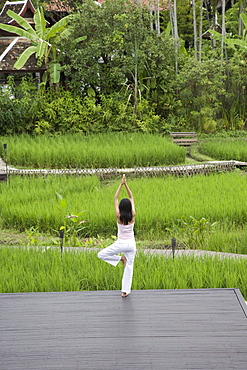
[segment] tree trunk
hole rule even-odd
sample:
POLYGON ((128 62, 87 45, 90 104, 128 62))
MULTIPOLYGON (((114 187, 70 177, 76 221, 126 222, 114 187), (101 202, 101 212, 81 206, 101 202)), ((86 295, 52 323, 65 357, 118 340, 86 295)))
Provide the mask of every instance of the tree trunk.
POLYGON ((171 28, 172 33, 172 37, 175 38, 174 33, 174 18, 173 11, 172 7, 171 0, 168 0, 168 5, 170 18, 171 28))
POLYGON ((172 35, 174 39, 175 53, 175 70, 177 74, 178 72, 178 64, 177 57, 179 46, 178 28, 177 23, 177 11, 176 0, 174 0, 173 5, 173 9, 172 7, 171 0, 168 0, 168 5, 169 9, 170 19, 171 25, 172 35))
POLYGON ((198 59, 201 63, 202 46, 202 29, 203 13, 203 0, 201 0, 200 5, 200 17, 199 34, 199 46, 198 55, 198 59))
POLYGON ((193 23, 194 37, 194 51, 195 57, 197 60, 198 55, 197 50, 197 32, 196 15, 196 4, 195 0, 192 0, 193 19, 193 23))
POLYGON ((135 59, 134 76, 134 112, 135 116, 137 114, 138 98, 138 72, 139 52, 138 44, 136 38, 135 41, 135 59))
MULTIPOLYGON (((216 23, 217 15, 216 10, 214 10, 212 21, 213 25, 212 23, 213 30, 216 30, 216 25, 217 21, 216 23)), ((215 50, 216 46, 216 41, 213 37, 212 42, 212 46, 215 50)))
POLYGON ((158 35, 160 35, 160 9, 159 0, 155 0, 155 12, 156 18, 155 16, 156 20, 156 30, 158 35))
POLYGON ((239 2, 239 27, 238 32, 239 36, 241 36, 242 38, 243 32, 243 22, 242 22, 240 14, 245 10, 242 0, 240 1, 239 2))
POLYGON ((152 32, 154 29, 153 23, 153 19, 152 4, 152 0, 149 0, 149 4, 150 18, 150 28, 152 32))
POLYGON ((178 72, 178 62, 177 58, 179 46, 178 28, 177 23, 177 7, 176 0, 174 0, 173 4, 174 8, 174 31, 175 49, 175 70, 177 74, 178 72))
POLYGON ((225 39, 226 35, 225 18, 225 0, 222 0, 222 31, 221 48, 221 59, 222 63, 224 59, 224 55, 225 39))
POLYGON ((174 38, 177 43, 178 43, 178 37, 179 39, 178 33, 177 18, 177 7, 176 0, 174 0, 173 5, 174 9, 173 13, 174 11, 174 38))

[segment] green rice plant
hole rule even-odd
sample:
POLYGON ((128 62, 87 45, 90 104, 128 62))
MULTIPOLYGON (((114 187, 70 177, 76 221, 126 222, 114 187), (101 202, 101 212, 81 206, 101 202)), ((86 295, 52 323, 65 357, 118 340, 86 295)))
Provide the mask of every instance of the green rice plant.
POLYGON ((218 138, 214 140, 210 140, 202 141, 199 146, 199 151, 203 154, 219 160, 234 160, 247 162, 247 143, 246 139, 220 139, 218 138))
POLYGON ((246 259, 236 259, 215 257, 209 256, 199 257, 189 256, 175 257, 175 259, 165 258, 161 255, 148 254, 144 255, 140 252, 140 260, 138 257, 135 264, 133 289, 138 289, 141 280, 142 289, 154 289, 154 284, 156 289, 184 289, 217 288, 230 288, 234 287, 239 288, 246 298, 247 290, 243 283, 247 279, 245 275, 246 263, 246 259), (147 271, 152 271, 153 277, 147 271), (145 270, 148 275, 145 277, 145 270))
POLYGON ((169 138, 158 135, 135 133, 128 134, 122 133, 108 133, 94 135, 70 134, 58 136, 42 136, 32 137, 25 134, 17 136, 2 137, 1 141, 8 144, 8 162, 13 166, 41 168, 110 168, 114 167, 123 168, 137 166, 158 166, 184 163, 186 153, 185 149, 174 144, 169 138))
POLYGON ((242 227, 232 227, 225 225, 220 225, 213 233, 208 234, 208 241, 207 248, 204 247, 203 249, 207 249, 212 251, 232 253, 241 254, 247 254, 247 226, 245 225, 242 227))
MULTIPOLYGON (((247 221, 247 213, 246 202, 247 194, 246 177, 234 172, 210 175, 206 177, 200 175, 187 178, 176 178, 172 177, 160 178, 148 178, 129 179, 128 181, 135 198, 137 214, 135 228, 137 238, 155 240, 167 237, 167 230, 179 225, 178 220, 182 218, 199 220, 204 219, 211 225, 219 221, 219 227, 214 230, 215 236, 220 228, 227 230, 243 228, 247 221)), ((87 210, 86 217, 88 221, 80 234, 81 238, 103 236, 110 237, 116 233, 116 222, 113 204, 113 199, 119 180, 101 182, 97 176, 85 177, 48 176, 44 178, 28 177, 30 178, 16 177, 11 178, 8 186, 4 183, 0 183, 0 214, 2 227, 23 231, 38 227, 40 232, 48 233, 59 229, 64 223, 64 215, 56 208, 57 202, 56 192, 66 199, 71 214, 77 215, 83 210, 87 210)), ((216 247, 217 240, 206 229, 203 234, 206 244, 202 247, 209 249, 211 239, 216 247)), ((123 191, 119 197, 127 196, 123 191)))
MULTIPOLYGON (((1 268, 0 273, 0 293, 55 291, 103 290, 120 290, 123 267, 120 263, 115 269, 97 258, 97 251, 77 251, 60 253, 58 249, 13 248, 0 247, 1 268)), ((140 250, 137 254, 135 261, 133 283, 132 290, 157 289, 190 289, 213 288, 239 288, 246 300, 247 298, 247 286, 246 259, 232 258, 181 256, 174 259, 160 255, 150 254, 145 254, 140 250)))

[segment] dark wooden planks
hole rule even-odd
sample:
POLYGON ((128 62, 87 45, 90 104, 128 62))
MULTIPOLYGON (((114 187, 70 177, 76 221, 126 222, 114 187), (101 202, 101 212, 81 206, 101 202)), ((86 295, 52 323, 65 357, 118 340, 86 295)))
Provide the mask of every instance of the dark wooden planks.
POLYGON ((234 289, 208 289, 204 290, 165 290, 133 291, 128 298, 122 299, 119 291, 9 294, 0 294, 0 369, 93 369, 106 370, 129 369, 225 369, 247 369, 247 312, 245 303, 239 291, 234 289))
POLYGON ((8 178, 7 172, 1 171, 0 172, 0 181, 7 181, 7 177, 8 178))
POLYGON ((170 135, 172 141, 178 145, 185 146, 190 146, 193 144, 197 143, 197 134, 194 132, 171 132, 170 135))

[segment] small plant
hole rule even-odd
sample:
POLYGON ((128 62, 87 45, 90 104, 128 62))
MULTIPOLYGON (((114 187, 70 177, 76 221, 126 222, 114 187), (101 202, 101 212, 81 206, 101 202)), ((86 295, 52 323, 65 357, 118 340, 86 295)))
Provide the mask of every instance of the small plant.
POLYGON ((32 226, 33 227, 31 227, 27 230, 26 228, 25 232, 26 231, 28 243, 26 244, 29 246, 37 246, 38 244, 39 228, 40 227, 36 227, 36 228, 32 226))
POLYGON ((203 217, 198 220, 192 216, 187 217, 183 216, 177 220, 179 224, 174 225, 172 229, 167 229, 171 234, 174 237, 178 239, 180 244, 189 248, 190 249, 196 249, 201 248, 205 249, 208 244, 208 237, 210 233, 214 232, 214 229, 218 222, 214 222, 212 223, 207 219, 203 217))
POLYGON ((77 246, 80 242, 78 237, 81 231, 85 228, 84 223, 88 220, 81 220, 81 216, 87 211, 82 211, 77 214, 72 214, 71 212, 67 212, 67 203, 66 199, 62 197, 59 193, 56 193, 59 199, 59 204, 58 208, 63 214, 64 221, 64 225, 60 227, 60 231, 64 231, 64 238, 68 243, 74 247, 77 246))

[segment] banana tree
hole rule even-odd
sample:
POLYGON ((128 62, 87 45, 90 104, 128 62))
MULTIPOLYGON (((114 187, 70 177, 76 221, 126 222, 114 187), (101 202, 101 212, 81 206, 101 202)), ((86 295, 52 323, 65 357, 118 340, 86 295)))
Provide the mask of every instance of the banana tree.
POLYGON ((229 46, 234 46, 236 45, 240 47, 241 49, 246 50, 247 48, 247 17, 246 13, 240 13, 241 19, 244 25, 244 29, 242 39, 229 39, 231 38, 225 39, 225 41, 229 46))
MULTIPOLYGON (((72 16, 68 15, 49 28, 46 27, 46 21, 44 15, 43 8, 39 7, 34 14, 34 20, 35 28, 33 29, 31 25, 22 17, 10 10, 6 13, 18 23, 20 27, 12 26, 13 25, 0 24, 0 29, 16 34, 21 37, 25 37, 31 41, 31 45, 19 56, 13 67, 20 70, 34 53, 37 60, 37 65, 40 66, 44 63, 46 68, 45 78, 45 82, 49 81, 55 84, 59 83, 60 77, 61 66, 58 60, 60 50, 57 49, 57 45, 60 40, 69 36, 72 32, 72 28, 67 28, 68 23, 71 19, 72 16)), ((82 37, 74 41, 78 42, 83 40, 87 37, 82 37)))
POLYGON ((221 34, 215 31, 211 30, 210 31, 210 32, 216 40, 221 41, 224 37, 224 42, 231 47, 239 46, 241 50, 247 50, 247 16, 245 13, 241 13, 241 18, 244 25, 244 29, 242 39, 229 38, 225 37, 221 34))

